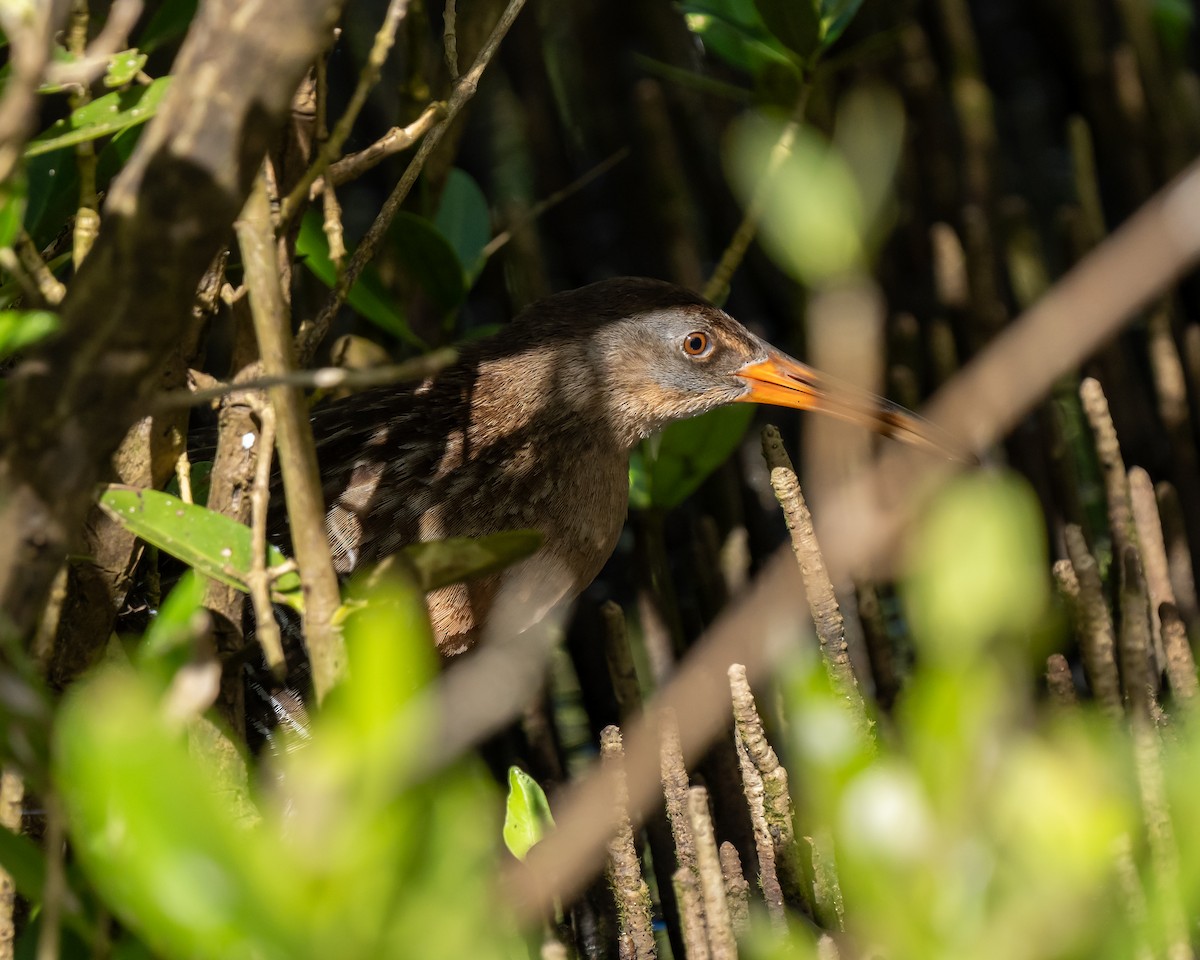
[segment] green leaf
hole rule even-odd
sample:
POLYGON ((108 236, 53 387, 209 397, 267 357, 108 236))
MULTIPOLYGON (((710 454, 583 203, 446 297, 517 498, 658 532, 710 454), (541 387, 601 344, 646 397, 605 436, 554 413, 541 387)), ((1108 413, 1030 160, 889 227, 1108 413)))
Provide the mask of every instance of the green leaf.
POLYGON ((529 851, 555 824, 545 793, 537 782, 518 767, 510 766, 508 776, 509 790, 506 802, 503 836, 507 848, 518 860, 524 860, 529 851))
MULTIPOLYGON (((140 538, 192 566, 199 572, 244 591, 248 589, 246 579, 251 569, 251 531, 249 527, 221 514, 157 491, 110 485, 99 502, 120 524, 140 538)), ((299 575, 293 571, 277 579, 272 587, 273 600, 302 611, 302 598, 299 575)), ((287 559, 278 549, 268 543, 267 566, 278 566, 287 559)))
POLYGON ((491 237, 490 213, 486 198, 476 181, 462 169, 452 168, 449 172, 434 221, 436 227, 449 242, 465 272, 465 285, 469 288, 484 265, 483 251, 491 237))
POLYGON ((5 183, 0 185, 0 247, 11 247, 16 241, 24 221, 27 201, 27 181, 23 171, 19 171, 5 183))
POLYGON ((110 57, 103 83, 107 88, 117 88, 122 87, 132 82, 143 68, 148 58, 146 54, 134 48, 115 53, 110 57))
POLYGON ((91 680, 74 686, 61 705, 56 729, 55 778, 65 808, 73 851, 120 921, 143 936, 157 953, 169 956, 249 958, 305 955, 296 918, 306 915, 298 884, 291 881, 290 858, 277 836, 244 824, 227 795, 216 788, 213 769, 190 754, 186 738, 163 718, 155 690, 134 672, 109 668, 91 680))
POLYGON ((497 572, 531 555, 542 546, 544 537, 537 530, 516 530, 475 538, 449 538, 443 540, 412 544, 404 548, 403 552, 414 568, 420 588, 425 591, 497 572))
POLYGON ((782 67, 795 71, 795 63, 788 51, 767 29, 751 0, 706 0, 706 2, 692 2, 681 5, 689 29, 701 39, 706 49, 736 68, 755 78, 782 67))
POLYGON ((821 50, 826 50, 833 45, 842 34, 861 6, 862 0, 821 0, 820 8, 821 26, 821 50))
POLYGON ((192 658, 197 629, 196 615, 201 612, 205 591, 204 580, 189 569, 178 582, 161 605, 138 649, 138 662, 145 667, 151 667, 168 678, 192 658))
POLYGON ((667 509, 675 507, 693 493, 737 448, 754 415, 754 407, 748 404, 732 404, 699 417, 670 424, 658 437, 634 451, 630 466, 630 504, 639 510, 652 507, 667 509))
POLYGON ((454 248, 433 222, 407 211, 402 211, 397 215, 389 233, 390 240, 399 260, 414 282, 418 283, 436 305, 444 311, 448 312, 458 307, 466 297, 467 287, 466 274, 454 248))
POLYGON ((59 327, 59 316, 49 311, 0 309, 0 359, 6 358, 41 340, 57 331, 59 327))
POLYGON ((114 134, 124 129, 142 124, 152 118, 169 86, 170 77, 162 77, 143 87, 136 87, 103 96, 76 110, 30 141, 25 150, 25 157, 34 157, 60 148, 74 145, 114 134))
POLYGON ((0 866, 10 875, 18 893, 32 902, 40 902, 43 892, 45 877, 45 857, 41 848, 28 837, 0 826, 0 866))
POLYGON ((819 49, 821 38, 821 24, 814 0, 755 0, 755 5, 765 25, 782 44, 806 60, 819 49))
MULTIPOLYGON (((427 345, 413 333, 406 319, 392 304, 373 268, 368 266, 351 289, 346 301, 352 309, 384 331, 420 350, 427 349, 427 345)), ((296 244, 296 251, 310 272, 329 287, 334 287, 337 281, 337 270, 330 257, 320 215, 310 208, 304 215, 296 244)))

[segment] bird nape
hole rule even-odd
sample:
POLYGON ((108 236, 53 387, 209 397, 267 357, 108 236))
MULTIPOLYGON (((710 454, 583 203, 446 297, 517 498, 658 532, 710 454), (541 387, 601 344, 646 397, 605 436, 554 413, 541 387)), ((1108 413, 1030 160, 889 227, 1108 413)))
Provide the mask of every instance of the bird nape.
MULTIPOLYGON (((336 570, 344 576, 413 542, 531 528, 541 531, 545 543, 535 555, 500 574, 430 592, 428 603, 439 651, 448 656, 468 649, 480 640, 490 620, 503 620, 503 631, 519 630, 573 599, 590 583, 613 551, 626 516, 629 453, 638 441, 670 423, 734 402, 757 402, 827 413, 948 457, 959 456, 928 422, 887 401, 832 380, 767 344, 721 310, 683 287, 648 279, 618 277, 534 302, 499 334, 464 346, 456 363, 414 388, 380 387, 318 408, 312 416, 327 512, 326 527, 336 570)), ((286 517, 276 496, 273 529, 286 547, 286 517)))

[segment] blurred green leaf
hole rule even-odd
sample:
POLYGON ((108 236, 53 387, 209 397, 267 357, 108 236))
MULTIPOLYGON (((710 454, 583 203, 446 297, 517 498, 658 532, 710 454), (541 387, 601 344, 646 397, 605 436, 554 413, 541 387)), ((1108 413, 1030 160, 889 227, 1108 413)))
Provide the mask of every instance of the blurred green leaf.
POLYGON ((816 5, 819 0, 755 0, 755 4, 763 22, 775 37, 804 60, 808 60, 817 50, 821 39, 821 24, 816 5))
POLYGON ((530 849, 544 837, 555 824, 545 793, 536 781, 517 766, 510 766, 508 773, 509 790, 506 802, 503 836, 507 848, 518 860, 524 860, 530 849))
POLYGON ((24 171, 18 171, 0 186, 0 247, 10 247, 14 245, 24 222, 27 199, 27 179, 24 171))
POLYGON ((821 38, 822 49, 827 49, 837 41, 856 14, 863 0, 820 0, 821 38))
POLYGON ((160 47, 181 37, 186 33, 197 10, 198 0, 163 0, 156 7, 139 39, 139 46, 143 51, 152 52, 160 47))
MULTIPOLYGON (((760 228, 761 242, 775 261, 797 279, 809 285, 820 285, 863 269, 865 262, 865 237, 868 226, 854 176, 839 153, 813 130, 802 128, 797 132, 792 150, 778 171, 760 228)), ((732 125, 727 152, 731 179, 746 204, 756 192, 782 128, 782 120, 751 114, 732 125)))
POLYGON ((656 508, 669 509, 680 504, 698 488, 736 449, 754 416, 754 406, 747 404, 732 404, 696 418, 672 423, 658 436, 634 451, 630 463, 630 504, 637 509, 656 508))
POLYGON ((8 357, 49 336, 59 329, 59 316, 49 311, 0 309, 0 359, 8 357))
MULTIPOLYGON (((251 531, 249 527, 221 514, 157 491, 110 485, 99 501, 115 520, 140 538, 192 566, 201 573, 242 590, 246 590, 246 577, 251 569, 251 531)), ((272 599, 301 611, 303 603, 299 575, 293 571, 278 578, 272 586, 272 599)), ((281 565, 286 559, 278 549, 268 543, 267 566, 281 565)))
POLYGON ((402 551, 413 567, 421 590, 427 591, 451 584, 497 572, 535 553, 542 545, 545 537, 537 530, 516 530, 474 538, 455 538, 410 544, 402 551))
POLYGON ((1189 38, 1195 23, 1196 14, 1192 3, 1187 0, 1152 0, 1152 18, 1157 34, 1163 45, 1174 57, 1182 57, 1186 54, 1189 38))
POLYGON ((449 172, 433 224, 449 242, 465 272, 465 287, 470 288, 484 264, 483 251, 491 237, 490 212, 486 198, 474 178, 459 168, 452 168, 449 172))
POLYGON ((65 147, 111 135, 132 126, 143 124, 154 116, 170 82, 170 77, 162 77, 145 87, 139 86, 103 96, 79 108, 31 140, 26 147, 25 156, 31 158, 65 147))
POLYGON ((297 883, 280 881, 287 877, 285 849, 262 831, 241 827, 235 810, 216 793, 210 773, 190 755, 184 738, 166 723, 147 684, 130 671, 108 669, 90 681, 74 686, 61 707, 56 732, 56 778, 67 815, 74 851, 121 922, 141 934, 155 950, 168 955, 221 958, 302 956, 303 935, 295 923, 306 908, 297 883))
POLYGON ((1044 528, 1037 498, 1024 481, 1013 475, 975 475, 957 480, 938 497, 912 544, 905 594, 915 638, 925 654, 941 661, 974 661, 984 643, 994 637, 1025 634, 1044 616, 1048 595, 1047 561, 1044 528))
POLYGON ((420 285, 437 307, 447 313, 462 304, 467 292, 466 272, 450 242, 430 220, 407 211, 401 211, 396 217, 389 232, 389 237, 398 259, 414 282, 420 285))
POLYGON ((180 579, 162 603, 138 649, 138 662, 149 672, 157 673, 165 680, 172 676, 193 657, 198 624, 196 616, 201 615, 205 592, 205 581, 192 570, 188 570, 180 579))
POLYGON ((111 56, 103 81, 105 86, 111 88, 118 88, 132 82, 143 68, 147 60, 147 55, 134 48, 122 51, 111 56))
MULTIPOLYGON (((412 332, 405 317, 397 310, 384 290, 373 267, 367 266, 349 292, 347 303, 351 308, 385 332, 420 350, 426 349, 426 344, 412 332)), ((296 252, 310 272, 331 289, 337 283, 337 270, 330 257, 320 215, 311 209, 304 214, 296 244, 296 252)))

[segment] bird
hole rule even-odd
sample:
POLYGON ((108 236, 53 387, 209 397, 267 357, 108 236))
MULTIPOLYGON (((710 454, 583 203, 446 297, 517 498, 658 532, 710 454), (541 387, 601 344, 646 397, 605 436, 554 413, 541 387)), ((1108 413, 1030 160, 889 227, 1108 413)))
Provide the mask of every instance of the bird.
MULTIPOLYGON (((431 591, 426 598, 438 650, 446 658, 471 650, 484 635, 490 616, 507 596, 508 626, 517 630, 577 597, 595 578, 615 548, 627 516, 629 455, 640 441, 671 423, 735 402, 754 402, 825 412, 942 455, 955 456, 954 447, 918 416, 884 399, 839 384, 758 337, 724 311, 685 287, 655 279, 623 277, 603 280, 532 303, 498 333, 462 346, 456 362, 415 386, 374 388, 314 409, 312 419, 326 507, 325 528, 335 569, 343 578, 416 542, 534 528, 542 534, 542 546, 531 556, 501 573, 431 591)), ((271 523, 286 547, 286 515, 276 497, 271 523)))

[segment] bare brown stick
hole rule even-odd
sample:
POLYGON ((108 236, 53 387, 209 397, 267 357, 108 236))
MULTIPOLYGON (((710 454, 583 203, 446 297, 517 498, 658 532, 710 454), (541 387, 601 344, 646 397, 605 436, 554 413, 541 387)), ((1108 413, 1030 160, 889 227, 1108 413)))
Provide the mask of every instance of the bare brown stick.
POLYGON ((690 871, 698 877, 695 845, 687 812, 687 792, 689 788, 689 781, 680 744, 680 734, 673 713, 665 710, 661 717, 661 779, 666 808, 675 845, 676 860, 680 867, 690 871))
POLYGON ((376 34, 372 46, 347 106, 335 125, 328 138, 321 146, 316 157, 282 203, 280 209, 280 223, 286 226, 296 214, 307 197, 314 182, 338 156, 370 91, 378 82, 382 67, 394 42, 397 29, 407 10, 408 0, 390 0, 383 22, 376 34))
MULTIPOLYGON (((617 830, 608 843, 608 872, 620 920, 619 953, 621 960, 653 960, 657 955, 652 926, 650 894, 643 877, 627 809, 627 795, 619 786, 617 800, 619 822, 617 830)), ((623 785, 624 774, 620 769, 623 752, 620 729, 610 725, 601 732, 600 741, 602 761, 616 766, 618 783, 623 785)))
POLYGON ((870 738, 871 725, 850 661, 843 617, 815 534, 812 517, 803 496, 798 479, 777 428, 769 425, 762 430, 762 448, 770 473, 772 487, 783 511, 791 537, 792 547, 802 575, 823 657, 831 678, 841 696, 846 700, 863 735, 870 738))
POLYGON ((1051 698, 1059 706, 1075 706, 1078 702, 1070 667, 1065 657, 1061 654, 1055 653, 1048 656, 1046 674, 1047 684, 1051 698))
POLYGON ((1128 472, 1128 477, 1133 518, 1149 594, 1155 654, 1158 663, 1163 664, 1164 655, 1158 611, 1161 604, 1176 602, 1171 582, 1162 526, 1152 482, 1147 472, 1142 467, 1133 467, 1128 472))
POLYGON ((459 59, 457 47, 457 19, 456 0, 446 0, 444 11, 444 28, 443 32, 445 57, 451 80, 457 80, 459 76, 459 59))
POLYGON ((730 841, 724 841, 719 847, 719 855, 734 934, 739 936, 748 930, 750 921, 749 904, 750 887, 743 873, 741 861, 736 848, 730 841))
POLYGON ((46 813, 46 824, 43 844, 45 859, 45 873, 43 883, 39 936, 37 941, 36 960, 58 960, 60 953, 62 912, 67 891, 64 859, 65 853, 65 816, 57 795, 52 793, 44 798, 46 813))
POLYGON ((0 100, 0 184, 7 183, 21 156, 23 148, 37 118, 37 89, 50 62, 53 39, 70 8, 70 0, 54 0, 29 6, 13 4, 0 6, 0 26, 9 42, 10 73, 0 100))
POLYGON ((744 664, 732 664, 728 672, 737 748, 760 861, 762 888, 773 920, 781 923, 783 887, 794 902, 811 903, 811 898, 806 895, 798 861, 793 822, 793 811, 787 772, 767 739, 749 684, 744 664), (763 863, 766 851, 770 853, 769 863, 763 863), (770 846, 769 852, 761 849, 764 842, 770 846))
POLYGON ((1080 384, 1080 397, 1095 440, 1095 448, 1104 476, 1108 509, 1110 530, 1113 540, 1113 556, 1118 559, 1126 546, 1136 544, 1128 477, 1115 428, 1101 384, 1093 378, 1087 378, 1080 384))
POLYGON ((611 600, 601 606, 601 615, 604 625, 605 649, 606 659, 620 716, 623 722, 641 708, 641 693, 627 633, 624 612, 620 606, 611 600))
POLYGON ((703 910, 703 901, 698 874, 691 869, 679 867, 672 878, 681 921, 686 960, 710 960, 703 910))
MULTIPOLYGON (((295 387, 277 386, 268 390, 277 417, 279 458, 296 559, 300 570, 305 603, 304 616, 305 638, 312 669, 314 692, 321 701, 345 670, 344 642, 333 618, 341 599, 324 529, 324 508, 314 444, 303 394, 295 387)), ((236 225, 263 368, 267 375, 286 374, 293 365, 286 307, 276 267, 275 237, 264 179, 259 178, 236 225)))
POLYGON ((287 673, 279 626, 274 617, 270 595, 270 573, 267 563, 267 517, 270 494, 270 482, 276 432, 276 417, 274 407, 265 402, 258 411, 261 427, 259 434, 259 446, 251 495, 252 563, 247 582, 255 617, 255 633, 270 671, 278 681, 282 681, 287 673))
POLYGON ((1150 717, 1156 706, 1154 686, 1150 667, 1153 657, 1147 591, 1139 554, 1134 546, 1126 545, 1119 558, 1121 627, 1118 636, 1119 660, 1126 698, 1134 717, 1144 715, 1150 717))
POLYGON ((53 62, 46 67, 45 82, 50 85, 83 87, 92 83, 107 71, 111 56, 127 47, 129 35, 141 14, 143 7, 142 0, 114 0, 109 9, 104 25, 82 54, 69 62, 53 62))
MULTIPOLYGON (((1160 295, 1200 254, 1200 163, 1157 195, 1092 252, 939 392, 926 413, 942 429, 965 440, 971 450, 985 450, 1024 416, 1064 372, 1074 368, 1117 331, 1138 308, 1160 295)), ((691 758, 724 727, 724 719, 712 706, 722 698, 725 672, 731 662, 744 662, 751 683, 774 662, 764 646, 770 641, 775 656, 805 630, 795 601, 803 587, 789 550, 772 558, 740 600, 702 637, 657 699, 655 707, 670 706, 679 717, 684 755, 691 758)), ((837 577, 860 574, 870 566, 884 568, 912 511, 951 474, 952 465, 894 446, 879 457, 872 469, 832 494, 822 536, 828 568, 837 577)), ((573 895, 592 872, 603 850, 605 797, 610 787, 609 777, 592 773, 563 798, 558 830, 535 848, 525 863, 513 869, 507 885, 526 916, 536 917, 553 898, 573 895)), ((659 743, 652 723, 643 718, 626 733, 626 764, 632 816, 636 821, 657 798, 659 743)))
POLYGON ((1197 694, 1200 690, 1197 679, 1196 665, 1187 634, 1186 627, 1177 608, 1172 603, 1163 603, 1159 609, 1162 631, 1167 675, 1175 702, 1190 710, 1195 709, 1197 694))
POLYGON ((164 393, 157 401, 162 409, 196 406, 242 393, 256 392, 272 387, 282 386, 328 390, 339 389, 360 390, 388 384, 419 381, 433 375, 456 361, 458 354, 454 348, 443 348, 405 362, 359 370, 339 367, 327 367, 310 370, 297 370, 275 376, 258 377, 191 391, 183 390, 164 393))
POLYGON ((1119 719, 1123 713, 1119 676, 1117 671, 1115 631, 1095 560, 1089 552, 1081 528, 1069 524, 1064 532, 1069 559, 1055 564, 1054 573, 1075 621, 1084 662, 1093 695, 1107 714, 1114 719, 1119 719))
POLYGON ((362 150, 343 157, 330 165, 324 177, 319 178, 311 185, 310 200, 326 189, 327 184, 338 186, 358 178, 376 166, 388 157, 410 148, 438 122, 445 116, 445 104, 436 102, 429 105, 416 120, 404 127, 393 127, 377 140, 362 150))
POLYGON ((725 889, 720 860, 711 817, 709 811, 707 789, 698 786, 690 788, 688 795, 688 816, 696 846, 697 860, 701 889, 704 902, 709 953, 713 960, 735 960, 738 954, 725 889))
POLYGON ((387 231, 425 164, 457 116, 474 95, 479 81, 524 5, 525 0, 510 0, 470 70, 457 81, 447 104, 445 116, 423 139, 418 150, 349 261, 345 270, 316 318, 302 325, 297 339, 299 360, 303 363, 309 359, 325 336, 334 317, 365 266, 373 259, 387 231))

